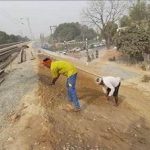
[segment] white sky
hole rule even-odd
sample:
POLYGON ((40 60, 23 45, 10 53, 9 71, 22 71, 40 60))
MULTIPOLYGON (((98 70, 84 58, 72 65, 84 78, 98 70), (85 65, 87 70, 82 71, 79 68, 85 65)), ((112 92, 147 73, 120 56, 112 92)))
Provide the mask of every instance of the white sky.
POLYGON ((30 37, 29 31, 26 18, 29 17, 32 30, 33 34, 37 39, 39 37, 40 33, 45 33, 43 34, 48 35, 50 33, 49 26, 52 25, 57 25, 61 23, 68 22, 81 22, 81 10, 87 6, 87 1, 0 1, 0 31, 4 31, 8 33, 9 34, 21 34, 25 36, 26 35, 30 37), (25 18, 21 20, 20 18, 25 18))

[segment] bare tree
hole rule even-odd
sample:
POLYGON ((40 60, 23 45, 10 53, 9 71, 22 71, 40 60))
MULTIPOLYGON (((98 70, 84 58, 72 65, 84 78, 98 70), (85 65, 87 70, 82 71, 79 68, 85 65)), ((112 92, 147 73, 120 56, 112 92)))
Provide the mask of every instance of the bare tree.
POLYGON ((127 1, 111 0, 106 1, 104 0, 99 0, 97 1, 93 1, 89 2, 89 7, 83 10, 82 14, 84 19, 84 22, 89 23, 87 24, 93 25, 98 28, 101 33, 103 38, 106 40, 106 44, 107 48, 109 48, 111 44, 112 34, 111 36, 112 31, 111 33, 112 28, 114 31, 114 25, 120 18, 124 13, 127 7, 127 1))

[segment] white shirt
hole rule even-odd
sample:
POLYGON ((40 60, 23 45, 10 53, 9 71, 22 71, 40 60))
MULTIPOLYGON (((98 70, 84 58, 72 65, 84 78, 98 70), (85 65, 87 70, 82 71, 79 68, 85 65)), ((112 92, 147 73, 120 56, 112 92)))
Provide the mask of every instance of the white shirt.
POLYGON ((104 85, 108 88, 112 89, 111 90, 108 96, 112 96, 115 90, 115 89, 119 84, 121 80, 120 77, 116 77, 108 76, 106 77, 102 77, 104 85))

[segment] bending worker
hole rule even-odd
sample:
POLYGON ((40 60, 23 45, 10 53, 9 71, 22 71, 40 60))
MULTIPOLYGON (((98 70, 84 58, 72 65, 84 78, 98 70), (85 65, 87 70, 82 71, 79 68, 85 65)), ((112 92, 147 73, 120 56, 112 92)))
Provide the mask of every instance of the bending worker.
POLYGON ((52 80, 51 85, 55 85, 55 83, 61 74, 67 77, 67 87, 69 100, 73 103, 74 107, 73 111, 79 111, 80 109, 79 99, 78 98, 76 92, 76 87, 75 89, 77 74, 77 69, 70 63, 66 61, 54 61, 49 58, 45 58, 43 61, 44 66, 47 66, 45 67, 50 68, 53 79, 52 80))
POLYGON ((113 96, 115 100, 116 106, 118 105, 118 95, 119 89, 121 82, 121 81, 120 77, 117 77, 107 76, 105 77, 100 77, 96 79, 96 81, 98 84, 103 86, 103 90, 107 97, 107 100, 110 100, 112 96, 113 96))

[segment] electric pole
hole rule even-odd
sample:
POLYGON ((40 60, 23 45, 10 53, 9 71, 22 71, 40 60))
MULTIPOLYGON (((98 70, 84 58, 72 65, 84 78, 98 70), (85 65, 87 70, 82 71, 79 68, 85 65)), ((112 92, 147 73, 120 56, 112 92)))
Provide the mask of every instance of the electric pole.
MULTIPOLYGON (((33 41, 34 37, 31 29, 30 22, 29 18, 20 18, 21 21, 24 20, 28 21, 27 22, 27 26, 30 34, 30 37, 33 41)), ((22 21, 21 24, 24 25, 24 23, 22 21)))
POLYGON ((27 18, 27 21, 29 30, 31 37, 32 40, 34 40, 34 37, 31 29, 30 22, 29 18, 27 18))
POLYGON ((88 49, 88 39, 86 37, 86 52, 87 58, 87 62, 90 62, 91 60, 88 49))
POLYGON ((41 43, 41 47, 45 46, 44 45, 45 40, 44 36, 45 35, 41 33, 40 36, 41 43))
POLYGON ((53 36, 54 30, 55 30, 57 26, 50 26, 51 37, 52 39, 52 45, 53 43, 53 39, 54 41, 53 36))

